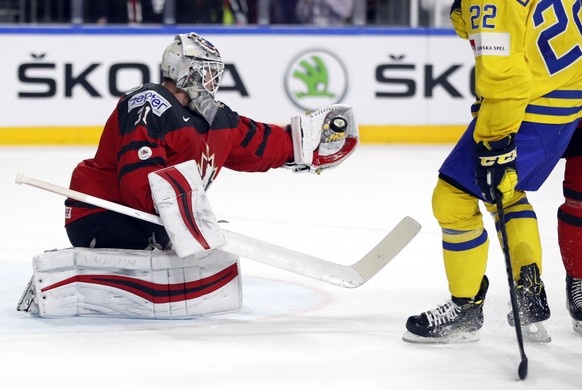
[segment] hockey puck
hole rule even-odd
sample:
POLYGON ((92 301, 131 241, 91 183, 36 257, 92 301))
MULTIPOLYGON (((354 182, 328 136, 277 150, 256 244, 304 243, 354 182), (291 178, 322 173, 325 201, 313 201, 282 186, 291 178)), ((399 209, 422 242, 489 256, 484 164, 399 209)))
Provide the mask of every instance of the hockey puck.
POLYGON ((347 127, 347 122, 344 118, 340 117, 335 117, 330 119, 330 126, 331 130, 337 133, 341 133, 346 131, 347 127))

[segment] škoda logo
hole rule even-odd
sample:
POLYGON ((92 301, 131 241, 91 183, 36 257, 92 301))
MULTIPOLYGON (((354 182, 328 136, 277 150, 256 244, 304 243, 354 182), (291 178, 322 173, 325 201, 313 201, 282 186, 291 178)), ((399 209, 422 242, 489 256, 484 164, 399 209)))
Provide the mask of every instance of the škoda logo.
POLYGON ((340 60, 332 54, 323 50, 313 49, 300 54, 293 59, 287 69, 284 82, 287 95, 296 106, 307 111, 312 111, 323 106, 336 103, 341 102, 347 93, 348 85, 347 73, 344 66, 340 60))

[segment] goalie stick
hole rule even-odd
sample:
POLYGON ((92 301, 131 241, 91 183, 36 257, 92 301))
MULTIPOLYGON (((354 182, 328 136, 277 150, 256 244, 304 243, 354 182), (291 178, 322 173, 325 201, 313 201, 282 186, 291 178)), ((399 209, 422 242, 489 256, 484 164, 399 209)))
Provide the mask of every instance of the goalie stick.
MULTIPOLYGON (((420 224, 408 216, 402 219, 373 249, 352 265, 342 265, 227 230, 222 229, 227 242, 220 250, 294 273, 346 288, 355 288, 364 284, 395 258, 398 253, 408 245, 421 229, 420 224)), ((25 184, 106 209, 163 226, 162 221, 158 216, 63 187, 26 176, 22 173, 18 173, 15 180, 16 184, 25 184)))

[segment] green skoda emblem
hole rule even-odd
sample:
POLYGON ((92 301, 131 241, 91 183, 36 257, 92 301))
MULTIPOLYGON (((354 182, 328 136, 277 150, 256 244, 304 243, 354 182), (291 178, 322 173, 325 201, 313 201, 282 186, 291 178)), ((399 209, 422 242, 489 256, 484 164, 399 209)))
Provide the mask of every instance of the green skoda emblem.
POLYGON ((285 87, 287 94, 294 104, 303 110, 310 111, 316 110, 322 106, 340 102, 344 97, 347 91, 347 74, 343 65, 336 57, 329 53, 321 50, 310 50, 300 54, 293 59, 285 74, 285 87))

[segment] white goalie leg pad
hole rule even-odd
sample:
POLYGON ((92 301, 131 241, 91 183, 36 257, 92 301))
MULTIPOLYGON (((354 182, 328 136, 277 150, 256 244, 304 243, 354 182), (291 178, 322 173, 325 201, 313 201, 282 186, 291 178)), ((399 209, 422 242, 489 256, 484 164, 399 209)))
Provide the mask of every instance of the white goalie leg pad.
POLYGON ((34 257, 32 285, 34 290, 35 313, 41 317, 50 318, 81 316, 95 316, 154 319, 182 319, 238 311, 242 306, 242 293, 238 257, 220 250, 216 250, 185 258, 178 257, 174 251, 71 248, 62 250, 46 252, 34 257))
POLYGON ((196 162, 191 160, 183 163, 150 173, 148 177, 154 202, 172 243, 172 247, 180 257, 186 257, 199 252, 218 248, 227 243, 208 201, 196 162))

